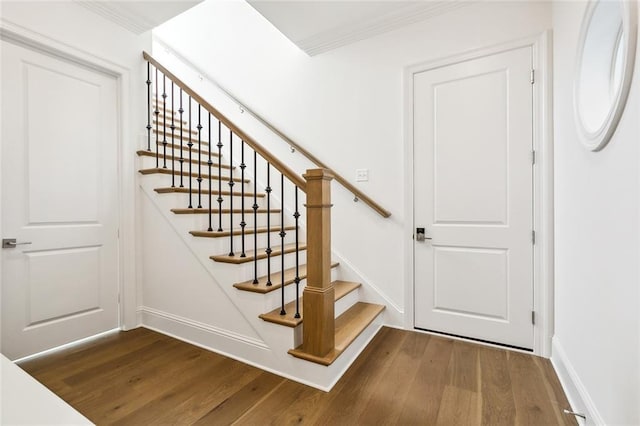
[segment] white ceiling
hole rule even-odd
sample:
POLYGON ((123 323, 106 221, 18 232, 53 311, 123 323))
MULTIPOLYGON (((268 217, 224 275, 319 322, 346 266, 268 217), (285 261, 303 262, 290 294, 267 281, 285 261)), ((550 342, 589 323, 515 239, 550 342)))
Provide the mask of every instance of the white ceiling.
POLYGON ((369 0, 347 1, 305 0, 287 0, 283 1, 261 0, 247 0, 249 4, 259 12, 286 36, 308 54, 312 56, 348 44, 411 24, 465 5, 466 2, 456 0, 434 1, 409 1, 369 0))
POLYGON ((73 0, 78 4, 83 6, 105 18, 110 20, 132 32, 137 34, 141 34, 148 31, 201 2, 202 0, 145 0, 141 1, 137 0, 73 0))

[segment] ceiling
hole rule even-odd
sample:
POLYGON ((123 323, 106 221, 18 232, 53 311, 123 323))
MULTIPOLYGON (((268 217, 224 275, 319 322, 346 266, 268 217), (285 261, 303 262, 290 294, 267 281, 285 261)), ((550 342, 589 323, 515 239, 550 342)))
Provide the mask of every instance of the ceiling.
POLYGON ((467 3, 459 0, 431 1, 400 1, 378 0, 342 1, 310 0, 287 0, 283 1, 261 0, 247 0, 249 4, 271 22, 275 27, 304 51, 311 56, 351 43, 427 19, 465 5, 467 3))
POLYGON ((148 31, 201 2, 202 0, 146 0, 142 1, 132 0, 73 0, 77 3, 136 34, 141 34, 148 31))

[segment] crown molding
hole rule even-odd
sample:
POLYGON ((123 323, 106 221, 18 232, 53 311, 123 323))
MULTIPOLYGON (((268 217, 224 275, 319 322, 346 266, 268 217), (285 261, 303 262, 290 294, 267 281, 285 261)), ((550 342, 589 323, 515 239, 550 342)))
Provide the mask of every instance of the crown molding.
POLYGON ((76 3, 101 16, 106 19, 111 21, 136 34, 141 34, 155 27, 154 23, 142 16, 133 13, 126 8, 114 2, 89 0, 72 0, 76 3))
POLYGON ((201 2, 203 0, 129 0, 125 1, 121 0, 72 0, 73 2, 114 23, 137 35, 149 31, 177 15, 201 2))
POLYGON ((471 2, 458 0, 450 1, 437 1, 421 2, 400 7, 389 13, 360 22, 341 25, 300 40, 293 40, 303 51, 312 56, 368 38, 428 19, 471 4, 471 2))

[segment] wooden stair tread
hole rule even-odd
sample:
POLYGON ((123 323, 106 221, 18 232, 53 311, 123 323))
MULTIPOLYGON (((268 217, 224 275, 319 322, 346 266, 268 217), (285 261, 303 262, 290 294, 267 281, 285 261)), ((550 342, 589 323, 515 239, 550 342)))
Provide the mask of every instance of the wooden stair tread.
MULTIPOLYGON (((209 208, 201 207, 194 207, 192 208, 175 208, 170 210, 175 214, 209 214, 209 208)), ((253 214, 253 209, 245 209, 244 212, 241 208, 235 209, 234 207, 233 212, 229 209, 223 209, 221 210, 223 214, 238 213, 253 214)), ((264 214, 268 212, 267 209, 258 209, 257 212, 259 214, 264 214)), ((211 213, 217 215, 220 211, 216 208, 212 208, 211 213)), ((281 210, 277 209, 271 209, 269 213, 280 213, 281 210)), ((271 228, 278 231, 281 229, 275 226, 271 228)), ((197 190, 193 192, 197 194, 197 190)))
MULTIPOLYGON (((271 286, 267 286, 267 276, 258 277, 258 283, 254 285, 253 280, 233 284, 233 286, 239 290, 265 294, 278 289, 282 286, 280 282, 273 282, 271 286)), ((286 286, 294 283, 295 279, 296 267, 285 269, 285 278, 284 285, 286 286)), ((299 278, 302 280, 307 278, 307 271, 306 264, 299 266, 299 278)), ((271 273, 272 280, 276 279, 280 281, 280 271, 271 273)), ((333 268, 339 266, 339 262, 333 262, 330 267, 333 268)))
MULTIPOLYGON (((156 153, 152 151, 143 150, 139 150, 136 152, 138 156, 144 156, 154 158, 158 158, 161 163, 164 158, 163 153, 159 152, 156 156, 156 153)), ((215 163, 211 165, 212 169, 217 169, 219 165, 222 169, 234 169, 237 167, 224 164, 215 163)), ((196 164, 200 163, 204 167, 208 167, 208 158, 203 158, 199 163, 197 158, 192 158, 190 163, 196 164)), ((178 156, 174 157, 172 155, 171 150, 167 150, 167 154, 166 159, 168 162, 172 161, 178 161, 181 159, 178 156)), ((189 162, 189 158, 184 158, 184 160, 187 164, 189 162)), ((206 155, 202 155, 202 157, 207 157, 206 155)), ((188 164, 185 166, 188 167, 188 164)), ((185 167, 183 164, 183 168, 185 167)))
MULTIPOLYGON (((235 229, 232 231, 190 231, 190 234, 196 237, 217 238, 230 236, 232 232, 234 236, 243 234, 241 229, 235 229)), ((268 229, 265 227, 256 228, 245 228, 245 235, 251 235, 255 233, 266 233, 268 229)), ((289 226, 284 226, 285 231, 291 230, 295 230, 297 228, 293 225, 289 226)), ((272 227, 269 232, 278 232, 282 229, 278 227, 272 227)))
POLYGON ((373 304, 362 302, 358 302, 335 320, 335 348, 325 355, 321 357, 307 353, 302 349, 302 345, 294 349, 289 350, 288 353, 295 357, 327 366, 333 363, 338 357, 373 321, 385 308, 383 305, 373 304))
MULTIPOLYGON (((301 316, 300 318, 295 318, 295 300, 286 304, 285 305, 285 315, 280 315, 281 309, 280 307, 273 310, 268 313, 259 315, 259 317, 265 321, 290 327, 295 327, 302 323, 303 319, 302 316, 303 312, 302 295, 299 299, 299 312, 301 316)), ((360 287, 361 283, 337 280, 333 282, 334 290, 334 301, 338 301, 346 295, 360 287)))
MULTIPOLYGON (((189 188, 185 187, 164 187, 160 188, 155 188, 154 191, 161 194, 168 193, 189 193, 189 188)), ((217 189, 207 190, 203 188, 202 193, 208 194, 210 191, 214 196, 219 194, 225 196, 231 195, 236 196, 243 196, 242 192, 237 191, 231 192, 227 191, 223 191, 219 193, 217 189)), ((244 195, 246 197, 253 197, 255 193, 251 192, 245 192, 244 195)), ((263 193, 258 193, 255 197, 262 198, 267 195, 263 193)))
MULTIPOLYGON (((240 264, 253 261, 256 256, 256 250, 252 250, 250 251, 246 251, 246 257, 240 257, 239 251, 235 256, 223 255, 215 255, 210 257, 213 261, 225 263, 240 264)), ((271 257, 281 256, 283 250, 279 244, 272 249, 271 257)), ((284 254, 295 252, 296 247, 295 243, 284 245, 284 254)), ((257 260, 268 258, 264 248, 262 248, 257 251, 257 260)), ((306 244, 299 244, 299 250, 306 250, 306 244)))
MULTIPOLYGON (((144 175, 153 174, 165 174, 170 175, 175 174, 175 176, 180 176, 180 175, 188 177, 196 178, 198 177, 198 173, 192 169, 191 175, 188 170, 183 170, 182 174, 179 170, 175 170, 175 171, 168 167, 166 168, 159 167, 157 168, 142 169, 138 172, 144 175)), ((234 177, 232 180, 235 182, 239 182, 250 183, 250 179, 245 179, 243 182, 241 178, 234 177)), ((209 175, 207 174, 201 174, 202 180, 209 180, 209 175)), ((222 180, 227 183, 229 176, 222 176, 222 180)), ((218 176, 216 175, 211 176, 211 180, 218 180, 218 176)))

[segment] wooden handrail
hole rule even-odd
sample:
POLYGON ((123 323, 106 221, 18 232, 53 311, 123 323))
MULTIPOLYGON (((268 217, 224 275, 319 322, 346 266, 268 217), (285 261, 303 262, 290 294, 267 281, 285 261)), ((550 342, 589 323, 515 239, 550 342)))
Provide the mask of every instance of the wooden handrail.
POLYGON ((143 51, 143 58, 152 64, 166 76, 170 78, 173 82, 200 104, 206 110, 213 115, 222 123, 251 147, 267 161, 303 191, 306 192, 306 182, 302 177, 291 169, 256 141, 244 132, 236 125, 186 84, 161 64, 149 54, 143 51))

